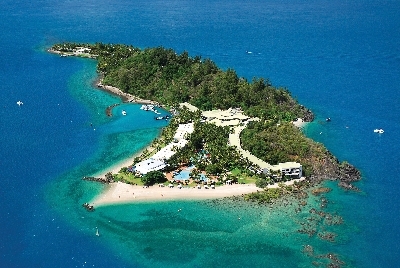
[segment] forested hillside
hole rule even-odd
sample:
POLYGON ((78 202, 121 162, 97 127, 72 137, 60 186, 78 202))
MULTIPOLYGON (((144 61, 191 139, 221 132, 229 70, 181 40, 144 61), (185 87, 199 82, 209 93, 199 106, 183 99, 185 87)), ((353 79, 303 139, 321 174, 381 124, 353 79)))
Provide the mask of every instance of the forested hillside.
POLYGON ((250 82, 238 76, 233 69, 221 70, 211 59, 203 59, 199 56, 191 57, 185 52, 178 54, 171 49, 161 47, 141 49, 130 46, 97 43, 93 45, 85 44, 65 44, 53 45, 54 50, 65 51, 72 51, 76 46, 90 47, 91 53, 97 56, 98 64, 98 71, 104 75, 103 83, 119 88, 123 91, 145 99, 151 99, 170 106, 182 102, 189 102, 202 110, 225 109, 232 107, 241 108, 249 115, 276 121, 280 120, 289 121, 299 117, 304 118, 308 121, 312 121, 312 113, 294 100, 286 89, 273 87, 267 78, 255 78, 250 82))

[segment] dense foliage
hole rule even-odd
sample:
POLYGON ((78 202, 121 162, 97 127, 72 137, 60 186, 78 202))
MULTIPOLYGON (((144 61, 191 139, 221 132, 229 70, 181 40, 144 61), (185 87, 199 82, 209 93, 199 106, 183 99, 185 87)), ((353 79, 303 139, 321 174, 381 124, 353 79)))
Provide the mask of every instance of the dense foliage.
POLYGON ((285 122, 278 124, 272 121, 262 120, 264 121, 254 121, 248 124, 247 128, 242 131, 241 138, 242 147, 261 159, 271 164, 276 164, 284 162, 301 162, 306 176, 314 172, 313 168, 314 162, 326 155, 327 151, 323 145, 319 144, 304 136, 302 132, 296 127, 293 124, 285 122))
POLYGON ((140 49, 130 46, 97 43, 93 45, 85 44, 66 44, 53 45, 54 49, 67 52, 77 46, 90 47, 92 55, 96 55, 98 62, 98 69, 104 76, 103 83, 120 88, 123 91, 145 99, 151 99, 170 106, 182 102, 189 102, 202 110, 221 109, 227 109, 231 107, 241 107, 248 115, 269 119, 289 121, 299 117, 304 118, 309 111, 294 100, 286 89, 273 87, 268 80, 261 78, 255 78, 250 82, 243 78, 238 77, 235 71, 231 69, 224 71, 218 68, 214 62, 209 59, 203 60, 200 56, 190 57, 186 51, 178 55, 171 49, 166 49, 162 47, 140 49))
POLYGON ((163 183, 167 181, 167 180, 163 172, 157 171, 150 171, 141 178, 142 183, 147 186, 150 186, 155 184, 156 183, 163 183))
MULTIPOLYGON (((173 118, 170 125, 167 127, 173 127, 177 123, 185 123, 194 122, 195 131, 187 137, 189 142, 184 148, 177 150, 176 154, 167 161, 172 170, 179 166, 183 163, 186 164, 188 163, 195 164, 197 170, 205 171, 209 174, 216 175, 228 172, 235 168, 245 169, 249 167, 250 163, 241 157, 235 147, 228 145, 228 139, 230 131, 230 127, 221 127, 211 123, 201 122, 201 114, 197 112, 192 112, 185 108, 179 110, 179 115, 173 118)), ((169 133, 170 131, 165 130, 164 132, 169 133)))

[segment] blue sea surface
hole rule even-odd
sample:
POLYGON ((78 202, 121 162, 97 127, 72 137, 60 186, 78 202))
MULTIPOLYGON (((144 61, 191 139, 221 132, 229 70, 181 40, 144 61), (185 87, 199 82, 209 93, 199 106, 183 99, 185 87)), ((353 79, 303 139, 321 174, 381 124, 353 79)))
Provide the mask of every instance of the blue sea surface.
POLYGON ((350 267, 396 267, 400 259, 399 211, 400 137, 400 2, 395 0, 315 1, 286 0, 214 1, 142 1, 113 0, 63 1, 48 0, 30 1, 1 0, 0 75, 0 165, 1 169, 0 220, 0 267, 178 267, 309 267, 319 262, 324 267, 326 259, 318 258, 318 254, 334 253, 350 267), (318 227, 320 231, 334 231, 337 235, 334 243, 299 233, 299 228, 310 216, 309 209, 319 206, 319 197, 310 196, 301 212, 295 214, 293 204, 283 203, 274 209, 227 201, 167 202, 103 207, 90 214, 80 206, 103 190, 103 185, 82 181, 82 177, 104 169, 140 151, 156 137, 167 122, 154 120, 152 114, 140 110, 138 105, 122 103, 119 98, 97 89, 93 85, 97 77, 95 60, 61 57, 46 52, 52 44, 63 41, 118 43, 131 44, 140 48, 162 46, 212 59, 222 69, 233 68, 244 78, 267 77, 274 85, 287 88, 302 103, 316 113, 316 120, 303 130, 307 136, 325 145, 340 160, 348 161, 361 170, 364 179, 356 185, 362 192, 346 192, 330 181, 326 184, 334 190, 325 195, 329 202, 327 212, 343 217, 343 225, 318 227), (315 253, 312 257, 302 251, 304 244, 313 246, 315 253), (105 109, 116 102, 112 117, 106 117, 105 109), (384 134, 373 133, 374 128, 384 128, 384 134), (101 237, 95 236, 96 226, 101 231, 101 237), (121 114, 122 109, 127 110, 127 117, 121 114))

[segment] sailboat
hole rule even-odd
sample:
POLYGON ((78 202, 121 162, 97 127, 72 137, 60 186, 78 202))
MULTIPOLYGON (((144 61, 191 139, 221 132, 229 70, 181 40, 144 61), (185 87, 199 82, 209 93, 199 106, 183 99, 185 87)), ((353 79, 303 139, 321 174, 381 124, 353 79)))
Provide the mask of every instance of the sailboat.
POLYGON ((100 236, 98 228, 96 228, 96 236, 100 236))

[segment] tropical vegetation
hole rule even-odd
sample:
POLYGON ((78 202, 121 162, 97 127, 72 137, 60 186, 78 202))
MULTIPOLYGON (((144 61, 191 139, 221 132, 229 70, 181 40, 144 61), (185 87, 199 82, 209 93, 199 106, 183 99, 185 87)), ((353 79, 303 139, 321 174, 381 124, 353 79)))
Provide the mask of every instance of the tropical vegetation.
MULTIPOLYGON (((179 109, 178 103, 187 102, 203 110, 239 108, 248 116, 259 118, 261 120, 252 122, 242 131, 240 139, 242 147, 261 159, 272 164, 290 161, 301 162, 305 176, 316 178, 333 178, 339 173, 340 163, 323 145, 306 138, 300 130, 291 123, 299 117, 309 121, 313 120, 313 114, 293 98, 287 89, 274 87, 267 78, 253 78, 250 83, 246 78, 239 77, 233 69, 221 70, 211 59, 203 59, 199 56, 192 57, 185 51, 178 55, 174 50, 161 47, 141 49, 132 46, 100 43, 91 44, 64 43, 53 45, 52 50, 70 55, 79 47, 87 48, 88 54, 81 55, 97 59, 97 69, 102 77, 102 83, 119 88, 123 91, 144 99, 151 99, 175 110, 177 114, 163 131, 161 137, 151 145, 154 152, 172 141, 178 125, 182 123, 193 122, 196 131, 187 137, 189 143, 168 160, 169 168, 174 169, 183 164, 194 163, 196 167, 192 172, 192 177, 197 178, 202 171, 217 177, 222 175, 237 181, 241 177, 253 177, 259 187, 263 188, 272 183, 285 181, 290 178, 275 176, 267 176, 257 173, 258 167, 239 154, 236 149, 228 144, 230 128, 203 122, 200 111, 192 112, 187 109, 179 109), (234 170, 238 171, 235 175, 230 172, 234 170)), ((267 200, 271 197, 278 196, 286 189, 281 187, 262 197, 263 191, 250 196, 254 198, 267 200)), ((141 179, 145 185, 163 180, 159 174, 152 174, 141 179)), ((146 151, 141 157, 148 157, 153 151, 146 151)))

